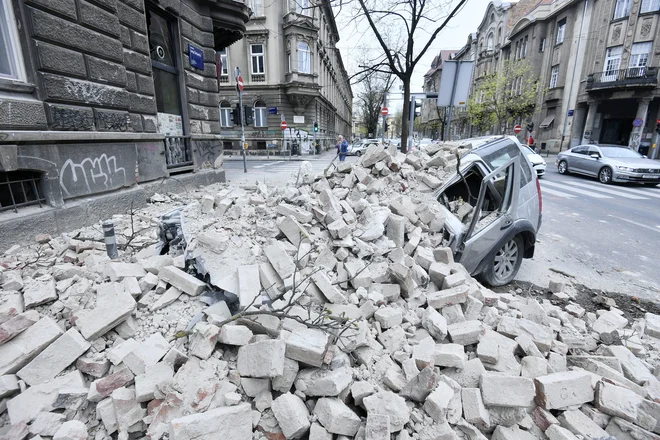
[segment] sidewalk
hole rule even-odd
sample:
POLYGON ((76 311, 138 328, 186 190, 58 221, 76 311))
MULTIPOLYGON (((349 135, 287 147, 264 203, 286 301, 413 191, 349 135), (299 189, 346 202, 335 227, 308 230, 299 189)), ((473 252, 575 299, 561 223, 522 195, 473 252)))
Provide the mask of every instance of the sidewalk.
MULTIPOLYGON (((265 161, 269 160, 278 161, 309 161, 324 160, 334 158, 336 154, 336 150, 334 148, 315 155, 306 154, 300 155, 264 155, 252 155, 248 153, 246 160, 249 161, 265 161)), ((243 157, 238 151, 237 154, 227 155, 223 155, 223 161, 242 161, 243 157)))

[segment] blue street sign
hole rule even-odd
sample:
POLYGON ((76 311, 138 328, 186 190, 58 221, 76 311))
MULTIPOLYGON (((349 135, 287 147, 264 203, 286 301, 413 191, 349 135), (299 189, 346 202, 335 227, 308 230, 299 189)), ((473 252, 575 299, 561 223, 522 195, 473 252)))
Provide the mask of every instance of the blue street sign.
POLYGON ((572 109, 570 110, 568 110, 568 115, 569 117, 574 115, 574 110, 572 109))
POLYGON ((636 118, 633 122, 633 126, 636 127, 640 127, 644 125, 644 120, 641 118, 636 118))
POLYGON ((191 66, 197 69, 204 70, 204 55, 201 49, 196 47, 189 43, 189 58, 191 66))
POLYGON ((276 108, 278 107, 270 107, 269 110, 269 114, 277 114, 278 109, 276 108))

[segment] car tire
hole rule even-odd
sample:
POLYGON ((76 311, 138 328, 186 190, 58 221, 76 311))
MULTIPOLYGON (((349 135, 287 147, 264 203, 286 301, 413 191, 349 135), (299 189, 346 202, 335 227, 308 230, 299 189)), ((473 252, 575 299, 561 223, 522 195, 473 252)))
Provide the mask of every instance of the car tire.
POLYGON ((612 183, 612 170, 610 167, 606 166, 600 169, 598 175, 598 180, 603 184, 608 184, 612 183))
POLYGON ((358 151, 354 154, 359 157, 362 155, 362 152, 360 151, 358 151))
POLYGON ((655 187, 659 185, 660 185, 660 184, 656 183, 644 183, 643 185, 650 187, 655 187))
POLYGON ((521 235, 516 235, 508 240, 494 255, 492 259, 488 264, 482 275, 483 281, 494 287, 502 286, 511 282, 516 275, 522 262, 524 250, 524 245, 521 235))
POLYGON ((558 163, 557 168, 559 174, 569 174, 568 168, 567 161, 563 160, 558 163))

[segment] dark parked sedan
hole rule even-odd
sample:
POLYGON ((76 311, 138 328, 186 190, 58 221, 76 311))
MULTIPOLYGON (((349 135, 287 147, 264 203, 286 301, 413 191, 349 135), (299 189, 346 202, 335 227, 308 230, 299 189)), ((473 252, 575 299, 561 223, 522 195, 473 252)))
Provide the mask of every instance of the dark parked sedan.
POLYGON ((560 174, 574 173, 597 177, 600 182, 606 184, 614 182, 634 182, 654 186, 660 183, 660 162, 646 158, 628 147, 613 145, 580 145, 558 154, 555 163, 560 174))

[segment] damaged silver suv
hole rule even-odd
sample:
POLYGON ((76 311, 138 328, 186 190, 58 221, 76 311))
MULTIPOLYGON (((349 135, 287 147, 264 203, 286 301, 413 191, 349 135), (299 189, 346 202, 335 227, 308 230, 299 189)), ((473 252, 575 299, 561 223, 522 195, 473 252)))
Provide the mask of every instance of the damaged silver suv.
POLYGON ((542 196, 538 178, 521 145, 515 137, 500 136, 467 140, 464 143, 471 143, 473 149, 460 159, 457 173, 445 182, 433 196, 440 202, 445 218, 444 244, 452 248, 455 261, 460 262, 474 276, 479 276, 483 282, 492 286, 500 286, 511 282, 519 270, 523 258, 531 258, 534 253, 536 235, 541 225, 542 215, 542 196))

